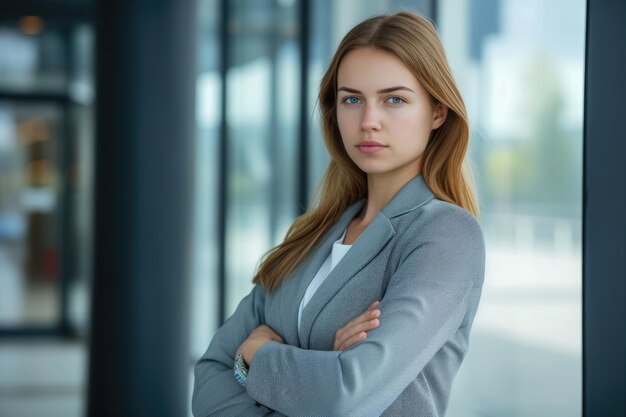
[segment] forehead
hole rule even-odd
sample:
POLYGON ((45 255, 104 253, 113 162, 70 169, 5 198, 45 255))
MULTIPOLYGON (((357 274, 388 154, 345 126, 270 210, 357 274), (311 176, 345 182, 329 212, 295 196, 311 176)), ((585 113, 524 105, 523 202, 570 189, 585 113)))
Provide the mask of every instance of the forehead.
POLYGON ((394 86, 418 87, 419 83, 407 66, 394 54, 380 49, 369 47, 364 47, 353 50, 346 54, 339 65, 337 77, 338 87, 348 87, 357 89, 362 91, 383 89, 384 88, 394 86))

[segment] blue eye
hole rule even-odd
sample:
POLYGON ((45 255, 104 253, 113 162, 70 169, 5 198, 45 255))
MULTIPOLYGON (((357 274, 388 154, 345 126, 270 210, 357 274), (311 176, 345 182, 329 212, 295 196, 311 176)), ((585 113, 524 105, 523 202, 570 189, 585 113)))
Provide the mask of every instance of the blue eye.
POLYGON ((390 97, 387 101, 393 104, 399 104, 404 102, 404 100, 402 98, 398 97, 390 97))
POLYGON ((343 100, 343 102, 347 104, 358 104, 360 100, 356 97, 348 97, 343 100))

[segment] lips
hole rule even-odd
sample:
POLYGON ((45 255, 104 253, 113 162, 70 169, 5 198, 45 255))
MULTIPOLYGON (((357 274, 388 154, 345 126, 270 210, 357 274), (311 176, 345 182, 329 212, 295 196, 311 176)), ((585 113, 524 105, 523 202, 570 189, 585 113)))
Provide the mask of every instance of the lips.
POLYGON ((370 154, 378 152, 386 148, 387 146, 375 141, 363 141, 356 145, 357 149, 361 152, 366 154, 370 154))

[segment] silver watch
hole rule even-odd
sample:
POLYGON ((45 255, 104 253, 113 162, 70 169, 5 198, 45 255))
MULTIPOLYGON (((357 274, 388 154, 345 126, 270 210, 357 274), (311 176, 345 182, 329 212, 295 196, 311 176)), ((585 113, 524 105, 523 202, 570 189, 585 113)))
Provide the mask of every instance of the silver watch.
POLYGON ((235 358, 234 365, 234 376, 238 383, 245 387, 245 383, 247 376, 248 371, 248 367, 245 362, 242 354, 237 354, 235 358))

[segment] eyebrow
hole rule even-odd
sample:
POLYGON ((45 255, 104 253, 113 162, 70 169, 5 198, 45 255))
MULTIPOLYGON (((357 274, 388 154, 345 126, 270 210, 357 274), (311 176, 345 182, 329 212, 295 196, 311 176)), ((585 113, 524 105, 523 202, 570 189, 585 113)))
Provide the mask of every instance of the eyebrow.
MULTIPOLYGON (((411 91, 409 92, 415 93, 413 90, 407 87, 403 86, 395 86, 393 87, 385 88, 377 91, 377 94, 382 94, 400 90, 411 91)), ((362 92, 358 90, 351 88, 341 86, 343 87, 339 87, 337 91, 345 91, 349 93, 358 94, 362 94, 362 92)))

